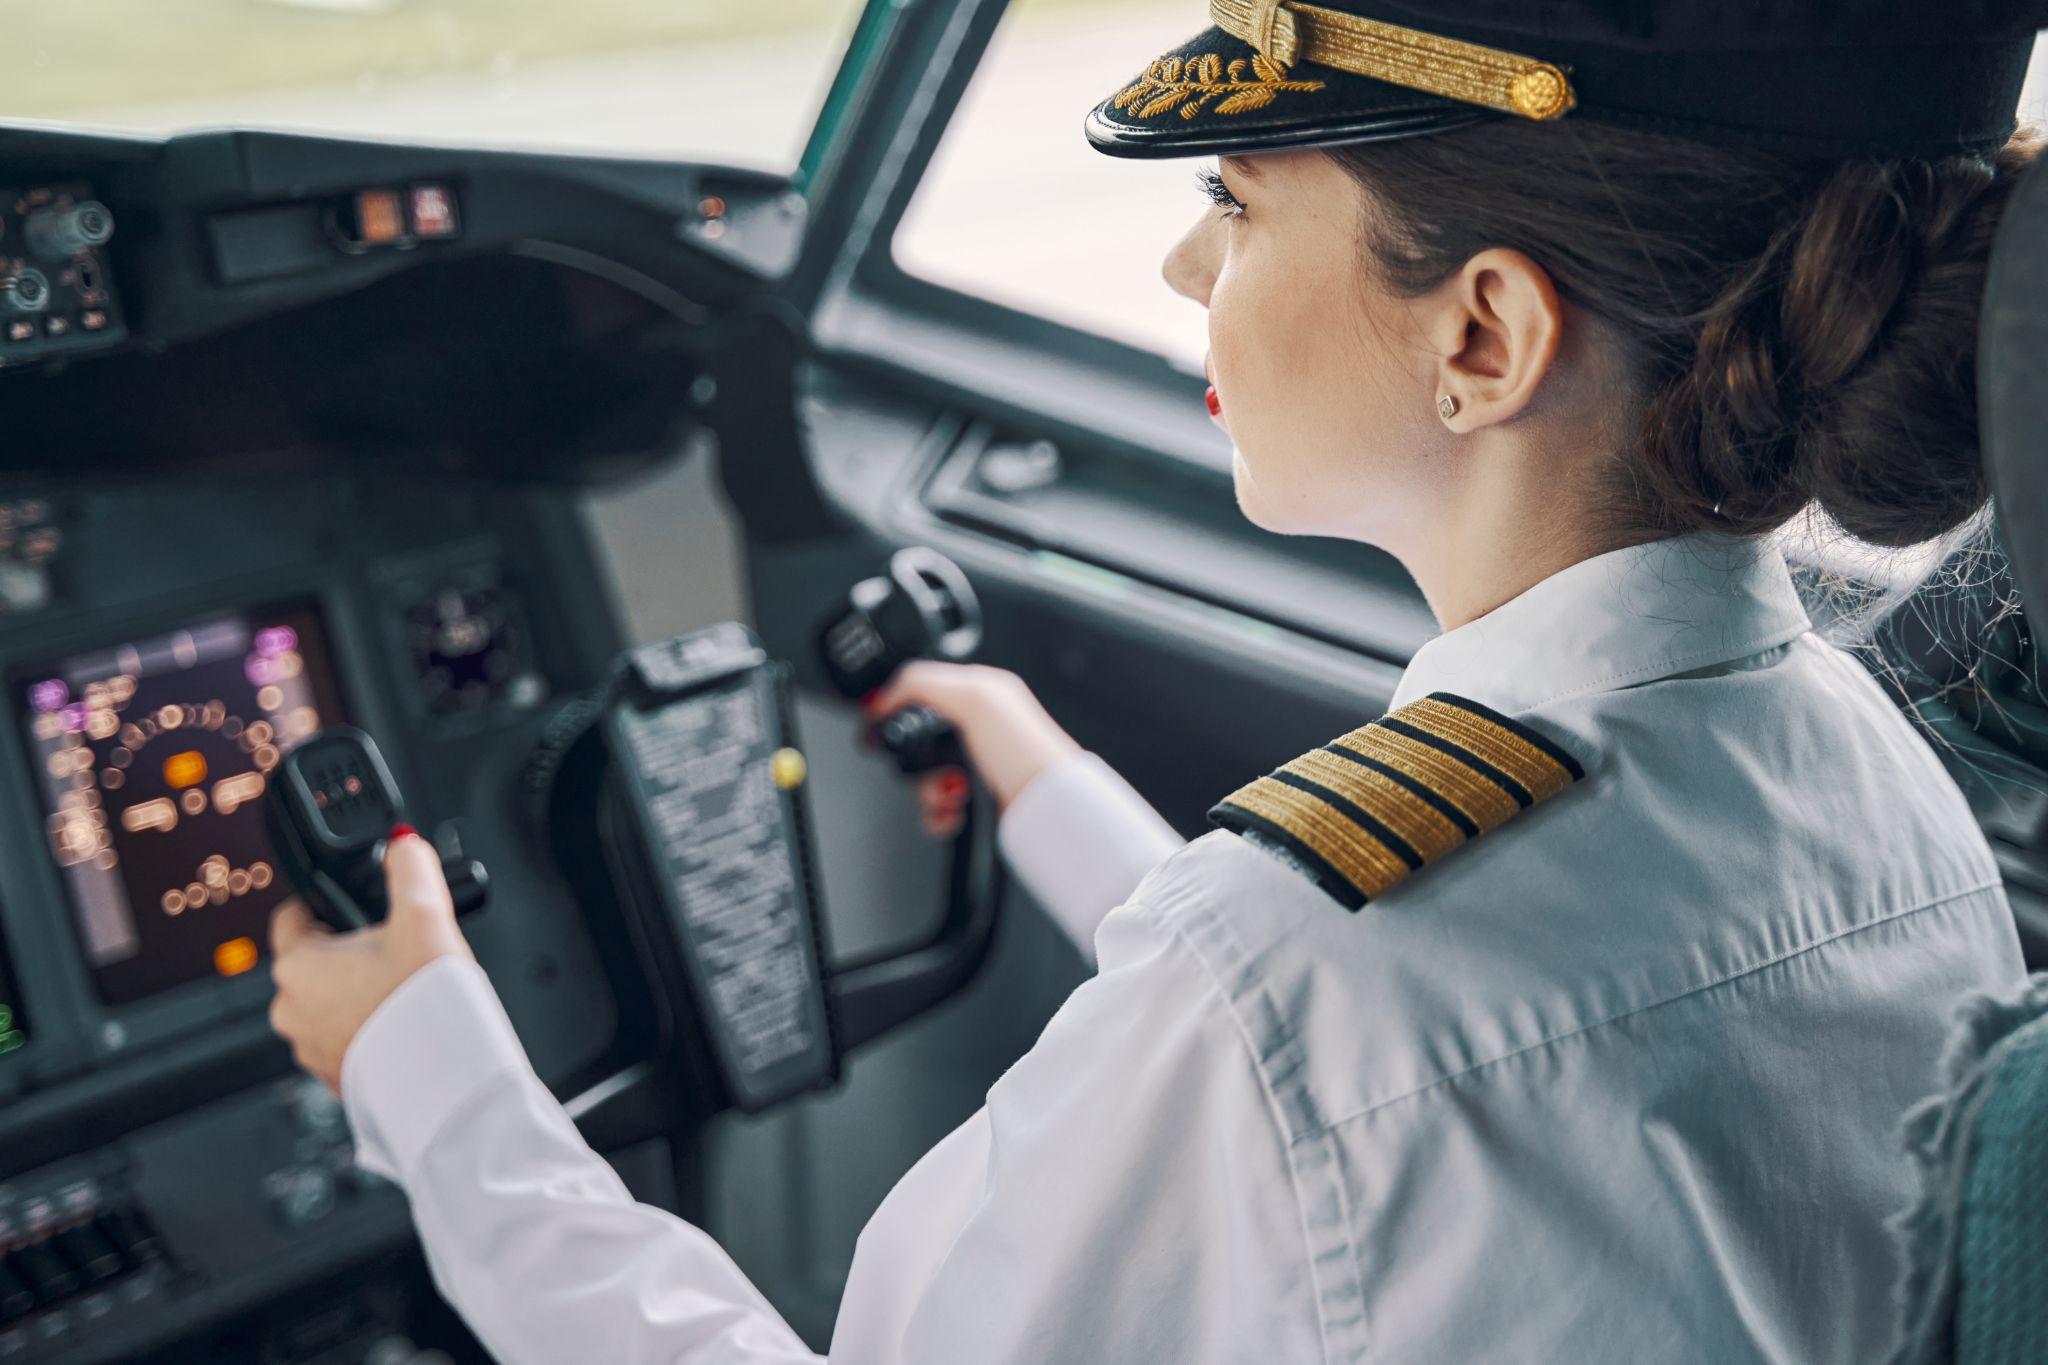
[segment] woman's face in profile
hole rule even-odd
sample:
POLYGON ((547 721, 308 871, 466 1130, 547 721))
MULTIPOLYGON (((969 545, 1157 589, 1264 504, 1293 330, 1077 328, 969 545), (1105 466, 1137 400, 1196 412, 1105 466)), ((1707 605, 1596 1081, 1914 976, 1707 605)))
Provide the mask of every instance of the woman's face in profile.
POLYGON ((1344 170, 1316 151, 1293 151, 1226 157, 1203 180, 1215 204, 1168 255, 1162 272, 1173 289, 1208 308, 1210 350, 1206 369, 1222 406, 1216 419, 1233 438, 1237 502, 1250 521, 1277 533, 1334 535, 1376 542, 1411 513, 1444 430, 1434 411, 1435 358, 1424 345, 1407 302, 1391 295, 1372 272, 1365 237, 1366 193, 1344 170))

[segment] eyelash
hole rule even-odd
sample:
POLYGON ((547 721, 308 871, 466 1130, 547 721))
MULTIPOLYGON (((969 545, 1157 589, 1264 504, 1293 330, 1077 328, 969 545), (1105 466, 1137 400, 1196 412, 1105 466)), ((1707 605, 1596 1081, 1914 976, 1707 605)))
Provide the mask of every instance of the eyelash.
POLYGON ((1227 217, 1236 217, 1244 213, 1246 206, 1237 199, 1217 172, 1209 170, 1204 170, 1197 173, 1198 188, 1216 205, 1227 210, 1227 217))

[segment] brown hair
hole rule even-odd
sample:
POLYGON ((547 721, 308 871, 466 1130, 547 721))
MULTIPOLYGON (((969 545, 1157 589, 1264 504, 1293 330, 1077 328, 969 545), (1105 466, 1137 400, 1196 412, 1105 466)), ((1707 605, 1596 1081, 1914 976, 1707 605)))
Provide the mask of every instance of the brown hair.
POLYGON ((1332 147, 1328 153, 1369 191, 1369 252, 1390 288, 1413 297, 1434 287, 1487 247, 1521 250, 1549 272, 1562 297, 1600 320, 1618 343, 1640 399, 1638 439, 1619 454, 1612 486, 1614 530, 1632 538, 1705 530, 1761 536, 1815 502, 1851 535, 1887 547, 1927 540, 1965 523, 1988 498, 1979 456, 1975 379, 1977 320, 1995 230, 2014 180, 2040 145, 2030 133, 2015 137, 1996 157, 1802 162, 1598 125, 1542 125, 1503 120, 1433 137, 1332 147))

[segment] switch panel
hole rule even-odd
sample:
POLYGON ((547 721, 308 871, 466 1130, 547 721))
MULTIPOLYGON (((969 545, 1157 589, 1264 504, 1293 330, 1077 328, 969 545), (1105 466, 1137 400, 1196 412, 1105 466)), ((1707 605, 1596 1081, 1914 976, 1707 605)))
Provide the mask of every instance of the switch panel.
POLYGON ((114 216, 84 182, 0 190, 0 366, 104 349, 124 340, 127 334, 105 249, 114 232, 114 216))

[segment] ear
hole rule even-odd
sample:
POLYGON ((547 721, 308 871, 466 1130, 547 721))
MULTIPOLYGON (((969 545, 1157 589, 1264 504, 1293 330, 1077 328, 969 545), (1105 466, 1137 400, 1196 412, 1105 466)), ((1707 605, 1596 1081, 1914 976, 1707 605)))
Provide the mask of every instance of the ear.
POLYGON ((1438 353, 1437 395, 1455 398, 1458 412, 1445 424, 1461 434, 1510 420, 1527 408, 1550 371, 1562 341, 1563 311, 1550 275, 1523 253, 1497 248, 1479 252, 1434 293, 1435 315, 1428 328, 1438 353))

